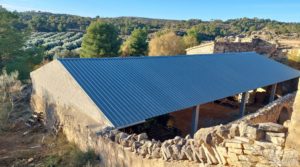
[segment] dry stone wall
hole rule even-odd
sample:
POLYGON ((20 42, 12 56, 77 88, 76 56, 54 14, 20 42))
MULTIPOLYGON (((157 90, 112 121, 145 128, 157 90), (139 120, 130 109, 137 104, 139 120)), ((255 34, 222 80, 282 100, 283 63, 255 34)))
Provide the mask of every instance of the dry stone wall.
POLYGON ((280 116, 280 112, 284 106, 288 110, 292 110, 295 94, 291 94, 281 98, 254 113, 232 123, 213 127, 200 129, 193 138, 189 136, 183 137, 177 137, 162 142, 148 139, 147 134, 127 134, 109 127, 94 126, 98 124, 92 119, 85 119, 87 116, 81 112, 78 112, 76 106, 71 106, 63 105, 52 98, 51 92, 43 90, 43 98, 36 93, 32 97, 36 107, 45 111, 50 109, 56 113, 52 116, 55 117, 61 128, 66 135, 69 141, 75 142, 82 150, 92 149, 100 155, 102 166, 152 166, 170 166, 174 167, 178 166, 197 166, 201 165, 208 166, 212 165, 225 166, 293 166, 298 165, 298 152, 293 149, 286 149, 285 144, 288 128, 276 123, 280 116))

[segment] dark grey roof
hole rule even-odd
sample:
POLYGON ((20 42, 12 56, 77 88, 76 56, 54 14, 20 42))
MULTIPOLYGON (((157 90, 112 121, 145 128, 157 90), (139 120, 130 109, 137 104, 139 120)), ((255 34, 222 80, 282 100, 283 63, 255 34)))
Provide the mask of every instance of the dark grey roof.
POLYGON ((122 127, 142 121, 149 118, 212 101, 257 88, 299 77, 300 72, 263 56, 252 52, 250 53, 236 53, 205 55, 150 57, 114 58, 84 59, 59 59, 59 60, 86 92, 95 103, 112 123, 116 127, 122 127))

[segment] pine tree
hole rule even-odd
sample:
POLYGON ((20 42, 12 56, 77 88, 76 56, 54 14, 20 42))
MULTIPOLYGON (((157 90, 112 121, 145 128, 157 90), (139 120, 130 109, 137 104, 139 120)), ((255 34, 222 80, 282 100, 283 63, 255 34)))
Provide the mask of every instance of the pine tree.
POLYGON ((118 37, 118 30, 111 24, 104 22, 98 21, 96 21, 91 23, 87 30, 87 32, 84 36, 83 38, 82 47, 80 51, 80 57, 86 58, 99 57, 111 57, 118 56, 118 52, 120 47, 120 41, 118 37))
POLYGON ((147 35, 148 35, 146 29, 135 29, 132 33, 130 37, 125 41, 121 47, 121 52, 122 56, 138 56, 147 55, 148 48, 147 35))

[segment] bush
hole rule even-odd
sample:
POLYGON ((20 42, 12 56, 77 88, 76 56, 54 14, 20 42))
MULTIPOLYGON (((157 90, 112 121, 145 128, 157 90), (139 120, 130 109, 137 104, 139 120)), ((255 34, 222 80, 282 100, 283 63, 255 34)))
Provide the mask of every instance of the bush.
POLYGON ((174 32, 168 32, 168 33, 161 35, 159 35, 155 37, 152 39, 151 40, 149 44, 149 56, 161 56, 176 55, 185 54, 185 45, 183 40, 182 37, 177 36, 174 32))
POLYGON ((96 154, 95 154, 93 150, 88 150, 87 152, 83 152, 78 149, 75 145, 71 145, 62 155, 57 155, 59 154, 52 155, 45 159, 43 166, 50 167, 60 167, 58 166, 65 167, 80 167, 92 164, 96 163, 95 162, 98 158, 96 154), (68 163, 67 164, 64 160, 66 158, 68 163))
POLYGON ((4 129, 6 126, 10 112, 11 112, 14 106, 13 99, 13 97, 17 95, 21 92, 21 88, 22 84, 21 83, 18 79, 18 72, 13 72, 10 74, 9 74, 4 70, 3 70, 1 75, 0 76, 0 131, 4 129))

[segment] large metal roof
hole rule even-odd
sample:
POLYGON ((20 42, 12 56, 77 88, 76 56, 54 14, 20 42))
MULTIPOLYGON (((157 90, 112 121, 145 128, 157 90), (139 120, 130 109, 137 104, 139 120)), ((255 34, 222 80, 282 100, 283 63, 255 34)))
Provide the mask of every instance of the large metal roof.
POLYGON ((299 77, 300 72, 256 53, 249 52, 247 53, 237 53, 215 54, 206 55, 147 57, 111 58, 103 58, 59 59, 59 60, 115 127, 119 128, 134 124, 149 118, 216 100, 250 90, 280 82, 299 77))

